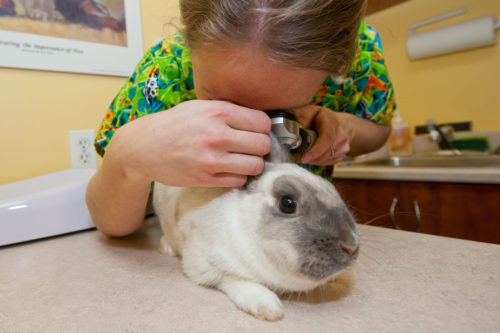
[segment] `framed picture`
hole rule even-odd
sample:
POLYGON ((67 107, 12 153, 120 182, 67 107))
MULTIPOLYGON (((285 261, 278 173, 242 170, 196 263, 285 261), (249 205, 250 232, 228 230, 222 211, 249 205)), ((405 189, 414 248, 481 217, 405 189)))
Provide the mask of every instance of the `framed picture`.
POLYGON ((129 76, 143 55, 142 30, 140 11, 140 0, 0 0, 0 67, 8 67, 121 76, 129 76))

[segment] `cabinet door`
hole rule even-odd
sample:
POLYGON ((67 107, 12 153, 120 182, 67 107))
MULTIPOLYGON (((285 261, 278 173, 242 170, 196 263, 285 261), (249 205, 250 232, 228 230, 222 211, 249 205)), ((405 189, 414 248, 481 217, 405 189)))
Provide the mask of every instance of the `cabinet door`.
POLYGON ((436 213, 427 208, 429 202, 433 202, 432 192, 427 190, 423 192, 418 183, 385 181, 357 180, 342 179, 334 182, 341 195, 359 223, 400 229, 410 231, 422 231, 422 216, 423 214, 426 231, 432 219, 433 223, 436 218, 436 213), (422 210, 422 203, 427 207, 422 210))
POLYGON ((431 234, 500 244, 500 185, 494 184, 469 184, 447 183, 366 180, 338 179, 333 182, 359 222, 386 227, 398 227, 404 230, 421 232, 431 234))

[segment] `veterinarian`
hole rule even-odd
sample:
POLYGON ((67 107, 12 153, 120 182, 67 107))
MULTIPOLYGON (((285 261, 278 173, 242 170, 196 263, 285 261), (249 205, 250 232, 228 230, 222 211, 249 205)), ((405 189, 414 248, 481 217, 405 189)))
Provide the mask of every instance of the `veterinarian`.
POLYGON ((382 146, 390 133, 390 120, 395 106, 392 83, 389 79, 378 33, 362 21, 364 0, 318 0, 284 1, 262 0, 180 0, 183 30, 149 49, 113 100, 97 134, 96 149, 103 157, 102 165, 87 187, 87 203, 95 224, 106 236, 123 236, 133 232, 143 223, 152 180, 174 186, 202 186, 235 187, 242 186, 250 175, 260 175, 264 166, 264 157, 270 150, 270 120, 264 110, 285 109, 294 113, 304 128, 314 128, 319 135, 312 149, 295 159, 315 173, 331 178, 332 165, 342 160, 345 154, 353 156, 372 151, 382 146))

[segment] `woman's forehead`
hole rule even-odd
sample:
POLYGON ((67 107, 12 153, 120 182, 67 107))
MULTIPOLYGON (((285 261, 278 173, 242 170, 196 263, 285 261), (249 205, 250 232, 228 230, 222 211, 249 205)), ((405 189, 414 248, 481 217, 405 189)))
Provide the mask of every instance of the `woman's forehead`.
POLYGON ((317 70, 305 69, 278 64, 268 59, 263 51, 252 45, 246 44, 239 47, 226 47, 218 45, 208 46, 198 49, 192 54, 195 83, 201 85, 203 89, 218 99, 228 100, 244 106, 259 109, 290 108, 302 106, 308 103, 312 98, 319 86, 328 74, 317 70))

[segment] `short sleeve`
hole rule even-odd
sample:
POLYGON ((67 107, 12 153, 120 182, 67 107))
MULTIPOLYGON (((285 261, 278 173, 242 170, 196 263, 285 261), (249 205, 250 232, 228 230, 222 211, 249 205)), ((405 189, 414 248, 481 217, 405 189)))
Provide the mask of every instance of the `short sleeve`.
POLYGON ((95 141, 95 147, 99 155, 103 156, 108 145, 116 130, 127 123, 143 116, 168 109, 184 101, 196 98, 192 78, 191 62, 188 50, 184 45, 179 34, 174 36, 159 43, 147 51, 136 67, 133 73, 120 89, 110 105, 104 119, 99 127, 95 141))
POLYGON ((389 77, 383 53, 380 37, 377 31, 363 22, 359 28, 358 49, 353 63, 348 73, 340 77, 329 76, 323 83, 313 99, 312 103, 330 108, 335 111, 348 112, 383 125, 390 121, 396 106, 395 101, 393 84, 389 77))

